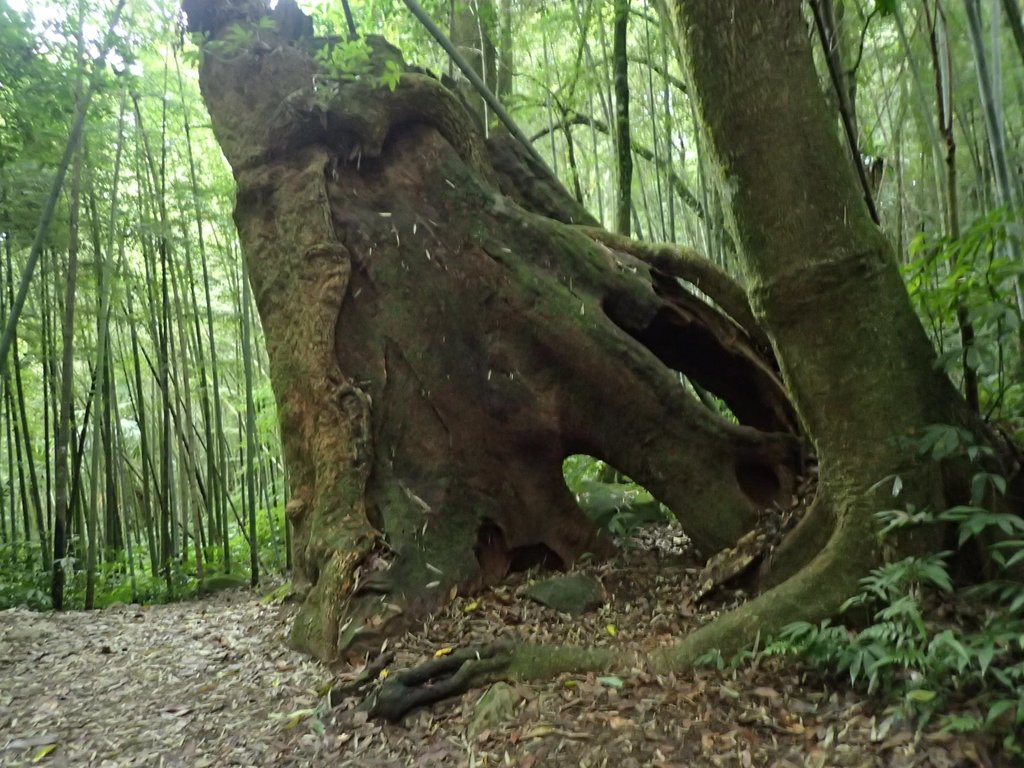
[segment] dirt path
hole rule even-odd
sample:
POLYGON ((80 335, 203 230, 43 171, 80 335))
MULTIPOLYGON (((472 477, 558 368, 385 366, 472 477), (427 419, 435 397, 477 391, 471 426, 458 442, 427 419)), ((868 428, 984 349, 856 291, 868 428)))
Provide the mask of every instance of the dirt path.
POLYGON ((29 765, 51 745, 57 747, 38 763, 51 765, 148 766, 310 765, 317 755, 319 738, 307 729, 283 729, 279 716, 318 704, 317 689, 331 679, 328 670, 285 647, 282 608, 264 605, 250 593, 239 590, 202 601, 147 607, 132 606, 85 613, 41 614, 17 609, 0 613, 0 765, 29 765))
MULTIPOLYGON (((327 712, 324 694, 333 677, 329 669, 287 649, 283 639, 293 608, 263 604, 259 596, 241 589, 199 601, 148 607, 129 606, 85 613, 43 614, 17 609, 0 613, 0 765, 103 766, 525 766, 793 766, 985 766, 1005 764, 977 742, 933 731, 921 734, 855 694, 830 691, 825 683, 773 665, 747 667, 738 673, 698 672, 684 679, 633 674, 606 680, 564 677, 541 685, 517 685, 502 720, 468 737, 480 692, 412 716, 403 726, 378 725, 346 706, 327 712)), ((598 612, 573 620, 523 599, 524 580, 474 599, 458 599, 430 624, 392 644, 398 667, 418 662, 457 640, 465 645, 503 637, 524 641, 617 644, 626 660, 639 650, 667 642, 706 618, 679 604, 680 580, 659 563, 634 553, 618 564, 592 568, 608 590, 609 602, 598 612)), ((342 680, 359 670, 339 670, 342 680)))

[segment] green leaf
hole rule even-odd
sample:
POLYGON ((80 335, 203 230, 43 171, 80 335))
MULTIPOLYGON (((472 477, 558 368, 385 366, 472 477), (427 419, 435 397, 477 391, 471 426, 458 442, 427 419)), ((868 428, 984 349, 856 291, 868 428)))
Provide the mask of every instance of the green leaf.
POLYGON ((995 648, 990 645, 979 650, 977 656, 981 675, 984 676, 995 655, 995 648))
POLYGON ((987 723, 991 723, 1004 713, 1018 704, 1017 700, 1007 699, 1002 699, 995 702, 990 706, 985 718, 987 723))
POLYGON ((623 687, 624 683, 622 679, 616 676, 605 676, 597 678, 597 682, 602 685, 608 687, 618 689, 623 687))
POLYGON ((910 691, 906 694, 906 698, 911 701, 921 703, 926 703, 932 701, 936 695, 935 691, 924 689, 915 689, 910 691))
POLYGON ((1012 601, 1008 609, 1011 614, 1018 614, 1024 607, 1024 588, 1021 588, 1019 592, 1012 601))
POLYGON ((967 348, 965 358, 965 362, 968 368, 976 370, 980 367, 981 359, 977 347, 972 345, 967 348))
POLYGON ((32 759, 32 763, 39 763, 57 749, 58 745, 57 743, 42 746, 35 754, 32 759))
POLYGON ((290 729, 294 728, 300 723, 308 718, 314 717, 317 713, 316 708, 304 708, 287 713, 270 713, 267 719, 284 721, 282 727, 286 729, 290 729))

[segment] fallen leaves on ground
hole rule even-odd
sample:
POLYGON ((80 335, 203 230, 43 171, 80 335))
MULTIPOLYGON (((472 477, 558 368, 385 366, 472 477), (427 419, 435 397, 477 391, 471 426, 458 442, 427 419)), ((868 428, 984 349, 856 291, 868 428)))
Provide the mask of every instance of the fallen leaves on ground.
MULTIPOLYGON (((0 612, 0 765, 11 766, 389 766, 718 766, 989 766, 1002 764, 980 739, 916 729, 871 701, 778 660, 762 660, 732 672, 701 670, 685 676, 655 676, 643 672, 631 661, 652 648, 666 645, 717 615, 715 605, 693 605, 701 567, 671 528, 644 534, 614 562, 585 564, 581 569, 601 580, 609 599, 600 609, 574 619, 524 598, 531 574, 519 574, 497 589, 455 601, 417 631, 391 641, 392 671, 415 665, 453 648, 487 644, 496 640, 620 647, 623 667, 616 676, 566 676, 534 684, 513 684, 502 694, 501 716, 477 716, 483 689, 412 715, 401 726, 373 722, 350 704, 331 710, 326 702, 331 683, 354 679, 364 667, 331 669, 287 648, 286 635, 295 607, 267 605, 257 593, 237 589, 198 601, 151 607, 127 606, 83 613, 45 614, 18 609, 0 612)), ((718 611, 743 595, 718 595, 718 611)))

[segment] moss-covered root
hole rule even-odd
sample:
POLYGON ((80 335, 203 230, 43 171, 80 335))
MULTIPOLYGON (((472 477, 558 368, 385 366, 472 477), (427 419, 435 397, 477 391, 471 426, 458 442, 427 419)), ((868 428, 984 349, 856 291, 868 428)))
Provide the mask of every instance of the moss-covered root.
MULTIPOLYGON (((710 651, 717 651, 727 658, 776 634, 787 625, 799 621, 815 622, 837 615, 843 603, 858 591, 860 579, 877 563, 876 539, 871 528, 871 515, 864 509, 846 508, 839 514, 836 528, 823 550, 803 568, 787 580, 684 638, 677 644, 656 655, 650 662, 654 672, 679 672, 692 666, 696 659, 710 651)), ((861 507, 867 503, 867 498, 860 498, 852 506, 861 507)), ((828 503, 820 495, 814 504, 828 503)))
MULTIPOLYGON (((356 571, 373 548, 374 542, 370 537, 364 537, 347 546, 334 551, 321 569, 318 579, 302 605, 292 627, 290 642, 293 647, 307 651, 322 660, 337 657, 342 633, 341 623, 344 617, 348 618, 345 629, 352 631, 371 621, 370 611, 363 611, 364 615, 353 616, 349 599, 357 577, 356 571)), ((374 618, 373 622, 380 625, 384 618, 374 618)), ((385 607, 378 602, 377 606, 383 611, 385 607)))
POLYGON ((622 664, 622 656, 606 649, 535 646, 510 646, 498 644, 490 647, 463 649, 390 676, 358 706, 372 717, 396 722, 412 711, 500 680, 526 680, 547 679, 562 673, 581 673, 609 671, 622 664))
POLYGON ((513 656, 508 649, 495 647, 482 649, 464 649, 398 673, 388 678, 360 704, 359 709, 364 710, 372 717, 395 721, 399 720, 411 711, 463 693, 506 676, 513 656))

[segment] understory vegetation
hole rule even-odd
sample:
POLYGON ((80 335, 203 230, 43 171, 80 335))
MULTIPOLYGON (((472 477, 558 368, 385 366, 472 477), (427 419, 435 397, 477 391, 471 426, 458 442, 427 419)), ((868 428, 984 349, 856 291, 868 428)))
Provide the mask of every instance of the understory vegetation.
MULTIPOLYGON (((150 572, 150 554, 144 549, 133 553, 134 560, 129 564, 126 552, 112 554, 99 565, 95 574, 93 607, 100 609, 116 604, 156 604, 194 597, 213 591, 250 585, 250 574, 244 567, 228 572, 214 568, 198 579, 193 558, 172 561, 169 575, 150 572)), ((51 573, 28 568, 23 563, 40 560, 40 553, 26 544, 15 551, 13 547, 0 547, 0 610, 18 606, 39 610, 51 610, 53 606, 50 591, 51 573)), ((286 554, 282 536, 284 521, 283 507, 261 511, 257 520, 256 539, 261 570, 265 574, 285 574, 284 562, 286 554)), ((87 575, 72 555, 66 559, 65 609, 80 610, 86 606, 87 575)), ((229 532, 229 562, 246 563, 249 557, 249 536, 233 524, 229 532)), ((214 564, 224 560, 218 544, 209 548, 207 555, 214 564)))
POLYGON ((758 657, 785 656, 796 658, 844 684, 848 682, 885 703, 890 716, 911 721, 918 728, 934 723, 951 732, 986 731, 995 734, 1008 754, 1024 756, 1021 725, 1024 721, 1024 585, 1020 577, 1024 556, 1024 520, 1012 513, 992 511, 992 499, 1006 493, 1006 478, 983 468, 989 449, 974 444, 971 434, 947 425, 935 425, 912 442, 920 462, 927 463, 962 458, 977 469, 972 478, 972 504, 940 510, 899 505, 903 483, 899 474, 881 481, 892 491, 894 507, 877 513, 881 541, 918 527, 937 526, 950 529, 949 550, 887 562, 861 581, 861 591, 845 603, 840 616, 817 623, 795 622, 762 645, 727 659, 717 652, 706 654, 699 662, 721 669, 743 665, 758 657), (952 559, 959 553, 978 569, 971 574, 957 573, 952 559))
MULTIPOLYGON (((764 654, 787 654, 801 658, 875 694, 920 726, 936 721, 949 732, 990 731, 998 735, 1008 753, 1024 755, 1024 519, 1009 510, 1004 497, 1021 468, 1018 462, 1002 471, 992 468, 990 448, 976 444, 970 432, 938 423, 919 435, 899 437, 909 442, 920 464, 960 461, 970 468, 971 503, 944 509, 901 505, 902 479, 899 474, 878 481, 891 488, 893 507, 876 513, 881 540, 920 527, 936 526, 949 531, 946 551, 889 562, 862 580, 862 591, 846 602, 842 616, 816 626, 798 622, 765 644, 764 654)), ((1008 440, 1021 445, 1022 383, 1019 352, 1021 323, 1017 304, 1023 265, 1011 255, 1021 247, 1021 210, 1001 207, 976 218, 958 238, 917 236, 911 243, 904 271, 909 290, 939 352, 939 362, 952 376, 966 369, 977 373, 980 410, 1008 440), (958 331, 954 309, 965 309, 976 335, 966 348, 958 331)))

